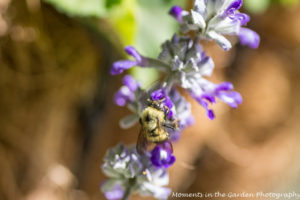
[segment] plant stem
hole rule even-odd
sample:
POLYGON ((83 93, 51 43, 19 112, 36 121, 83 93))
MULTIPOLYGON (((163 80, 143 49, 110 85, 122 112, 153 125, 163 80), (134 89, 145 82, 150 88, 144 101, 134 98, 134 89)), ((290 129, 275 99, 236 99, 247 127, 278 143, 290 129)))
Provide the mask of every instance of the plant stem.
POLYGON ((135 184, 136 183, 136 179, 135 178, 131 178, 128 180, 128 184, 126 188, 126 189, 122 198, 122 200, 126 200, 130 198, 129 197, 131 193, 132 188, 135 184))
POLYGON ((129 198, 131 191, 131 186, 129 185, 126 189, 124 194, 122 198, 122 200, 127 200, 129 198))

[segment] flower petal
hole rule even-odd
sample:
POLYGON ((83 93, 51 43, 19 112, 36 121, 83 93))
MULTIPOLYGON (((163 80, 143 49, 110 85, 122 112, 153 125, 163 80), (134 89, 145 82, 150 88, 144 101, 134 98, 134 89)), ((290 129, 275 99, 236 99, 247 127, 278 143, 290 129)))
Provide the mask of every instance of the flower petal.
POLYGON ((215 119, 215 115, 213 111, 214 110, 208 109, 207 110, 207 115, 210 120, 214 120, 215 119))
POLYGON ((246 28, 241 28, 238 36, 239 36, 241 44, 244 45, 246 45, 253 49, 258 48, 260 41, 260 36, 255 32, 250 29, 246 28))
POLYGON ((119 106, 125 106, 128 102, 129 101, 133 100, 134 98, 134 93, 126 86, 122 86, 116 94, 115 93, 114 99, 115 103, 119 106))
POLYGON ((117 75, 123 73, 123 71, 128 69, 138 64, 137 63, 136 61, 125 60, 121 60, 121 61, 114 62, 110 71, 111 74, 113 75, 117 75))
POLYGON ((123 84, 128 87, 131 91, 135 91, 139 88, 139 84, 138 83, 133 77, 129 75, 125 75, 123 79, 123 84))
POLYGON ((167 142, 163 144, 159 144, 152 150, 151 154, 151 158, 150 158, 153 165, 159 168, 163 167, 166 168, 170 167, 175 161, 176 159, 172 152, 173 151, 170 143, 168 142, 167 142))
POLYGON ((210 56, 206 56, 196 65, 200 66, 199 71, 199 73, 203 76, 211 76, 214 68, 214 63, 210 56))
POLYGON ((215 40, 220 47, 226 51, 228 51, 232 46, 230 42, 225 37, 220 34, 219 34, 214 31, 209 31, 207 34, 209 38, 215 40))
POLYGON ((246 14, 242 13, 237 13, 229 17, 230 19, 239 21, 241 26, 246 25, 250 20, 250 16, 246 14))
POLYGON ((223 83, 216 85, 215 91, 213 92, 217 93, 221 91, 229 91, 233 89, 233 87, 232 83, 228 82, 223 82, 223 83))
POLYGON ((128 54, 135 58, 135 59, 137 62, 138 63, 142 62, 142 57, 135 48, 131 46, 127 46, 126 48, 125 46, 125 50, 127 53, 128 54))
POLYGON ((220 93, 218 96, 221 100, 230 106, 234 108, 237 108, 238 104, 241 104, 242 102, 242 98, 240 94, 237 92, 233 91, 231 92, 226 93, 224 92, 220 93))
POLYGON ((228 16, 229 15, 234 14, 235 11, 241 8, 241 7, 243 3, 243 1, 241 0, 234 0, 225 11, 224 14, 228 16))
POLYGON ((110 179, 106 181, 101 185, 101 190, 102 190, 106 198, 106 199, 111 200, 117 200, 122 198, 124 194, 125 191, 124 190, 121 186, 118 180, 112 179, 110 179))
POLYGON ((151 93, 151 99, 155 101, 161 100, 161 99, 165 98, 165 94, 163 89, 159 89, 151 93))
POLYGON ((206 97, 202 97, 204 96, 204 94, 200 96, 195 96, 192 92, 191 95, 201 106, 205 108, 207 116, 210 120, 213 120, 215 117, 213 110, 212 110, 208 108, 208 103, 204 100, 207 100, 206 97))
POLYGON ((194 24, 198 26, 198 28, 202 29, 206 27, 206 23, 202 15, 197 12, 196 12, 192 10, 191 11, 191 17, 194 24))
POLYGON ((206 4, 207 4, 206 0, 195 0, 194 5, 194 10, 200 14, 200 15, 205 16, 205 15, 207 11, 206 8, 207 10, 206 6, 207 8, 206 4))
POLYGON ((182 21, 182 15, 183 9, 179 6, 176 5, 174 6, 170 9, 169 14, 174 17, 177 21, 181 23, 182 21))

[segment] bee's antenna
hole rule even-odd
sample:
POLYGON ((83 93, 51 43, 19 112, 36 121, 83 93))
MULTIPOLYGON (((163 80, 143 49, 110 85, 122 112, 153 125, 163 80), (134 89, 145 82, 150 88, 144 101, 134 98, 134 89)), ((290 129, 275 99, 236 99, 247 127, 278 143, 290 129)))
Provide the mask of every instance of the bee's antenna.
POLYGON ((164 97, 159 100, 158 101, 159 103, 163 103, 161 102, 165 101, 166 98, 164 97))
POLYGON ((163 124, 164 127, 172 129, 174 131, 176 128, 173 126, 169 124, 163 124))
POLYGON ((150 106, 153 104, 153 101, 149 98, 148 98, 146 103, 149 107, 150 106))
POLYGON ((168 114, 169 115, 170 110, 169 107, 168 107, 164 105, 163 107, 164 107, 166 115, 165 114, 165 118, 168 114))
POLYGON ((172 122, 166 122, 162 125, 165 127, 169 128, 173 130, 176 130, 178 127, 178 120, 176 120, 172 122))

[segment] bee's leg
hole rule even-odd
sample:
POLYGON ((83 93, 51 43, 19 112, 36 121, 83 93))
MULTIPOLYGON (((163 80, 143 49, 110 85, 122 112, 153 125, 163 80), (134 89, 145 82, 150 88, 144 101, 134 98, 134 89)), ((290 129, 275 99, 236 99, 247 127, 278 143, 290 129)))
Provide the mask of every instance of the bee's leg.
POLYGON ((171 148, 171 152, 173 153, 173 147, 172 143, 168 141, 169 144, 171 148))
POLYGON ((164 127, 169 128, 173 130, 175 130, 175 126, 174 128, 173 124, 168 123, 164 123, 163 125, 164 127))
POLYGON ((178 127, 179 120, 177 119, 175 119, 172 123, 175 129, 179 128, 178 127))
POLYGON ((178 120, 175 120, 171 122, 166 122, 162 124, 163 126, 171 129, 174 130, 178 128, 178 120))
POLYGON ((170 112, 169 106, 168 108, 165 104, 164 106, 164 109, 166 114, 165 114, 164 118, 166 119, 170 112))

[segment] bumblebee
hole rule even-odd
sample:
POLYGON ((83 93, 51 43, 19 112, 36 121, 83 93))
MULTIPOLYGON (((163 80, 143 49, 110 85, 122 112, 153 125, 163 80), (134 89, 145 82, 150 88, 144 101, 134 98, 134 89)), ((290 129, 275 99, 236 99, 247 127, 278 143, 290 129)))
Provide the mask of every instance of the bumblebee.
POLYGON ((174 130, 178 127, 177 122, 176 120, 171 120, 167 119, 167 114, 168 116, 169 111, 168 107, 165 106, 161 103, 165 100, 163 99, 159 101, 153 101, 149 99, 148 100, 148 107, 145 108, 142 113, 139 121, 142 127, 140 132, 138 138, 136 149, 139 154, 144 154, 147 149, 149 142, 154 143, 161 143, 165 142, 169 139, 170 135, 167 130, 167 128, 173 129, 174 130))

